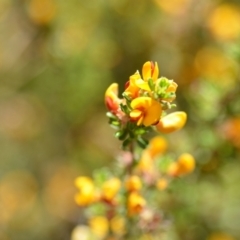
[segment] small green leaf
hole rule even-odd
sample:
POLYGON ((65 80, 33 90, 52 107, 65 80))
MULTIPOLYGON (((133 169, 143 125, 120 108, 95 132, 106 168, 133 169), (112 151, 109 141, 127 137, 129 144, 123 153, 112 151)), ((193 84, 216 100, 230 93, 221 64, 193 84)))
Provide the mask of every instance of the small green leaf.
POLYGON ((125 128, 124 130, 117 131, 115 135, 119 140, 124 140, 128 134, 128 132, 125 128))
POLYGON ((147 146, 149 142, 147 142, 149 141, 140 137, 137 139, 137 141, 138 145, 142 148, 145 149, 147 146))
POLYGON ((117 119, 117 118, 113 113, 109 112, 108 113, 107 111, 106 116, 112 119, 117 119))
POLYGON ((132 139, 128 138, 124 140, 122 144, 122 147, 125 148, 132 142, 132 139))

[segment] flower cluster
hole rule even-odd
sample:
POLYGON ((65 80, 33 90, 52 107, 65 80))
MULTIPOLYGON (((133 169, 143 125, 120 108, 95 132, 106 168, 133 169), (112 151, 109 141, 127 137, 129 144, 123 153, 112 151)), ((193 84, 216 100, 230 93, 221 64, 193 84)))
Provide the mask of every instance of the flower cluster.
POLYGON ((116 136, 121 140, 123 140, 123 146, 127 146, 132 139, 137 139, 140 145, 146 145, 140 136, 149 131, 149 127, 155 126, 158 131, 164 133, 169 133, 183 127, 186 121, 186 114, 183 112, 174 113, 166 118, 164 117, 166 113, 165 111, 175 106, 172 102, 176 97, 175 93, 178 85, 172 80, 170 80, 165 77, 159 77, 159 69, 157 64, 149 61, 143 65, 142 72, 142 77, 138 70, 132 75, 126 83, 124 92, 122 93, 123 98, 118 98, 118 84, 114 83, 110 85, 105 94, 105 103, 109 111, 107 115, 109 118, 109 122, 113 127, 117 129, 116 136))
POLYGON ((89 225, 95 235, 96 239, 107 239, 106 236, 116 239, 137 239, 141 233, 157 233, 165 221, 161 211, 158 206, 159 202, 158 196, 160 192, 168 188, 171 182, 175 179, 190 173, 195 169, 195 161, 192 155, 185 153, 177 157, 172 154, 168 154, 168 144, 164 137, 160 136, 153 137, 149 142, 144 138, 144 134, 154 129, 162 134, 167 134, 173 132, 182 128, 186 122, 187 116, 185 112, 174 112, 166 115, 167 110, 175 106, 172 102, 176 96, 177 85, 173 80, 169 80, 164 77, 159 77, 159 71, 157 63, 147 62, 143 65, 142 72, 142 77, 138 71, 129 78, 121 98, 118 97, 118 85, 114 82, 107 90, 105 96, 105 102, 108 109, 109 124, 116 129, 116 137, 123 142, 122 146, 124 150, 118 158, 118 162, 117 169, 113 172, 105 168, 97 170, 94 174, 92 178, 83 176, 77 178, 75 184, 79 191, 75 196, 75 200, 78 205, 82 207, 87 207, 88 211, 89 225))

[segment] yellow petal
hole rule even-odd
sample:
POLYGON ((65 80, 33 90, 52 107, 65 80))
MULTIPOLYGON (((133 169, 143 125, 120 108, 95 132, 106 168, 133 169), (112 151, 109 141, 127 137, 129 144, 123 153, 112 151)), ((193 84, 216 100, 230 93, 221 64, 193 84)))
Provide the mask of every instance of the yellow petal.
POLYGON ((116 83, 112 83, 107 89, 105 93, 105 97, 108 96, 117 96, 118 94, 118 84, 116 83))
POLYGON ((161 107, 160 103, 152 99, 151 104, 149 108, 147 108, 143 121, 143 125, 145 126, 149 126, 155 123, 160 119, 162 110, 161 107))
POLYGON ((142 70, 143 79, 146 81, 150 78, 151 78, 152 74, 152 64, 149 60, 148 62, 144 63, 142 70))
POLYGON ((159 120, 162 111, 160 103, 153 99, 149 97, 140 97, 135 99, 131 102, 131 106, 133 109, 137 109, 141 111, 142 112, 142 116, 138 121, 137 125, 141 125, 142 124, 145 126, 149 126, 153 124, 159 120))
POLYGON ((137 119, 141 116, 142 112, 140 110, 136 109, 130 112, 130 117, 134 119, 137 119))
POLYGON ((175 112, 168 115, 160 119, 160 120, 156 127, 158 131, 162 132, 163 133, 170 133, 176 131, 180 129, 185 125, 187 118, 187 116, 185 112, 182 112, 178 111, 180 112, 175 112))
POLYGON ((155 62, 154 71, 153 70, 152 78, 154 81, 158 79, 159 71, 158 65, 157 62, 155 62))
POLYGON ((137 122, 138 127, 139 126, 142 125, 143 120, 144 120, 143 116, 139 118, 137 122))
POLYGON ((151 91, 150 86, 149 88, 148 82, 143 81, 145 80, 139 79, 135 81, 136 86, 139 87, 139 88, 147 91, 151 91))
POLYGON ((157 80, 159 74, 159 70, 157 62, 154 63, 149 61, 147 62, 143 65, 142 71, 143 79, 146 81, 150 79, 151 77, 154 81, 157 80))

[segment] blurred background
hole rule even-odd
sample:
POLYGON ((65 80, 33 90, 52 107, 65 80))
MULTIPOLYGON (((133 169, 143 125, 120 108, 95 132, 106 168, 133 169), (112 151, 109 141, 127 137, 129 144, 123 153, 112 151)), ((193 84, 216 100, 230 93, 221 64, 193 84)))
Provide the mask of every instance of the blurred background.
POLYGON ((236 0, 221 1, 197 0, 93 0, 89 1, 75 0, 0 0, 0 240, 69 240, 74 226, 83 222, 82 210, 75 205, 73 198, 76 191, 73 182, 78 175, 89 175, 99 167, 111 165, 120 145, 114 137, 114 131, 108 126, 103 99, 105 90, 111 82, 118 82, 122 89, 129 76, 142 67, 143 63, 149 60, 158 61, 162 75, 175 80, 179 85, 177 95, 177 109, 188 112, 188 123, 184 129, 167 137, 170 143, 170 151, 178 154, 187 151, 193 154, 197 161, 197 169, 193 174, 174 183, 169 192, 163 196, 163 203, 160 207, 169 214, 174 221, 167 239, 172 240, 229 240, 240 239, 240 83, 239 73, 240 53, 240 2, 236 0))

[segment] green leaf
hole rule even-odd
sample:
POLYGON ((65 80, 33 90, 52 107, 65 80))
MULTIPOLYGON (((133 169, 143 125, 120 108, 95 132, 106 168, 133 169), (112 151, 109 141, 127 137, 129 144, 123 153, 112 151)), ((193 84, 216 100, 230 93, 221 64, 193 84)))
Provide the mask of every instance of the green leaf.
POLYGON ((122 147, 125 148, 132 142, 132 139, 128 138, 124 140, 122 144, 122 147))
POLYGON ((117 118, 113 113, 109 112, 107 112, 106 115, 107 117, 113 119, 117 119, 117 118))
POLYGON ((125 129, 123 130, 117 131, 115 135, 115 137, 116 137, 120 140, 124 140, 127 136, 128 135, 128 131, 125 129))
POLYGON ((147 146, 149 142, 147 141, 149 140, 144 139, 141 137, 140 136, 137 140, 138 145, 142 148, 145 149, 147 146))

